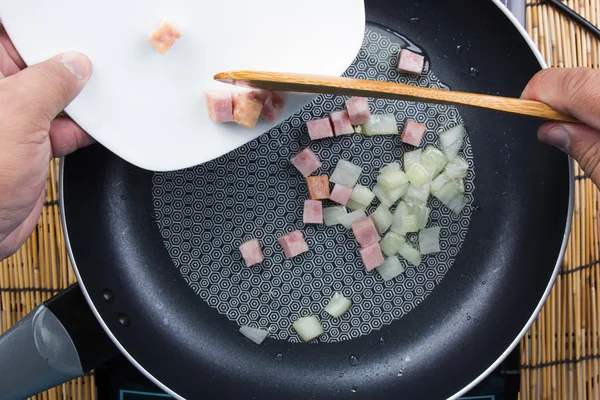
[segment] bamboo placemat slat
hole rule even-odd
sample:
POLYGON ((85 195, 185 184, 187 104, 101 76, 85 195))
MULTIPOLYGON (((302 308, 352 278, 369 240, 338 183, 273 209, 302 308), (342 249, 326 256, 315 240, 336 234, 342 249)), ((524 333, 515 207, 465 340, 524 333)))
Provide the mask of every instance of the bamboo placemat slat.
MULTIPOLYGON (((576 165, 575 204, 573 226, 561 272, 543 310, 521 343, 520 354, 522 368, 520 400, 555 399, 600 399, 600 333, 599 326, 600 298, 597 285, 600 281, 599 214, 598 190, 576 165)), ((4 332, 43 301, 76 281, 68 259, 59 215, 57 183, 59 160, 50 162, 47 197, 37 228, 16 255, 0 263, 0 332, 4 332)), ((560 67, 586 66, 596 68, 600 66, 600 42, 548 5, 534 0, 527 0, 527 30, 549 65, 560 67)), ((91 374, 32 397, 41 400, 70 399, 96 399, 95 377, 91 374)), ((566 4, 598 26, 600 22, 600 0, 566 0, 566 4)))
MULTIPOLYGON (((575 198, 573 226, 562 268, 554 288, 538 318, 521 343, 521 362, 522 366, 520 399, 524 400, 531 399, 600 399, 600 369, 598 313, 600 309, 600 299, 597 293, 597 286, 600 281, 598 199, 598 190, 576 164, 575 198)), ((528 32, 550 66, 561 67, 586 66, 599 69, 600 42, 553 8, 543 2, 527 0, 526 18, 528 32)), ((600 22, 600 0, 569 0, 563 2, 597 26, 600 22)))

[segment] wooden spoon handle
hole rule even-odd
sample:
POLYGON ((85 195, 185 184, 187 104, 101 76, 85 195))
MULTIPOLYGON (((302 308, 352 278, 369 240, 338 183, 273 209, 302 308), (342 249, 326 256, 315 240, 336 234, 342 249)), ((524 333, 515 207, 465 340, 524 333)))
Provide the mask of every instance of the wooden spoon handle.
POLYGON ((573 117, 562 113, 541 102, 496 96, 427 88, 396 83, 348 78, 286 73, 251 71, 233 71, 219 73, 214 76, 215 80, 240 86, 269 89, 279 91, 321 93, 393 99, 434 103, 465 105, 505 112, 536 117, 547 120, 576 123, 581 123, 573 117))

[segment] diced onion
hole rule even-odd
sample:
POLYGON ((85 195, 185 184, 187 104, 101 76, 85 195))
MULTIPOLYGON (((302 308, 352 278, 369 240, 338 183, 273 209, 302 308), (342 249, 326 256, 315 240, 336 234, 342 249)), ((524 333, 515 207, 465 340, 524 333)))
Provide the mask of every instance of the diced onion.
POLYGON ((375 194, 368 188, 359 184, 357 184, 354 188, 349 199, 355 202, 361 204, 368 206, 373 200, 375 198, 375 194))
POLYGON ((369 119, 363 126, 364 130, 367 135, 377 135, 398 134, 397 122, 394 114, 386 114, 382 115, 372 115, 369 119))
POLYGON ((393 162, 380 169, 379 173, 382 174, 384 174, 388 172, 400 171, 401 170, 400 163, 398 162, 393 162))
POLYGON ((447 176, 445 173, 443 173, 439 175, 432 181, 431 186, 431 194, 435 196, 435 193, 441 189, 444 185, 451 181, 447 176))
POLYGON ((408 192, 410 185, 411 187, 410 183, 407 183, 401 187, 397 189, 389 190, 387 192, 389 198, 392 202, 392 204, 396 203, 399 199, 406 195, 407 191, 408 192))
POLYGON ((413 265, 416 266, 420 265, 421 261, 421 256, 420 252, 409 244, 408 243, 404 243, 401 247, 398 253, 400 255, 413 265))
POLYGON ((409 214, 414 215, 417 219, 417 225, 418 229, 424 229, 427 224, 429 217, 431 209, 423 205, 417 204, 407 203, 409 214))
POLYGON ((339 224, 339 217, 347 214, 347 209, 343 206, 334 206, 332 207, 327 207, 322 210, 324 222, 326 226, 331 226, 339 224))
POLYGON ((401 245, 406 242, 405 238, 399 234, 395 232, 388 232, 380 242, 380 246, 383 253, 388 256, 392 256, 396 254, 399 250, 401 245))
POLYGON ((413 151, 407 152, 405 152, 403 157, 404 161, 404 171, 407 172, 414 163, 419 162, 420 162, 422 154, 422 149, 418 149, 413 151))
POLYGON ((339 160, 336 167, 334 171, 329 179, 330 182, 337 183, 344 186, 352 188, 355 186, 362 172, 362 168, 348 161, 344 160, 339 160))
POLYGON ((367 217, 365 212, 362 210, 358 210, 347 214, 343 215, 338 218, 339 223, 341 223, 345 228, 350 229, 351 229, 353 223, 357 221, 367 217))
POLYGON ((395 171, 387 172, 378 176, 377 180, 378 184, 382 186, 387 190, 391 190, 399 188, 409 182, 409 177, 403 172, 399 170, 395 171))
POLYGON ((422 163, 418 162, 412 165, 409 169, 406 175, 413 186, 418 188, 427 182, 431 181, 430 174, 421 164, 422 163))
POLYGON ((323 329, 319 320, 314 316, 308 316, 300 318, 293 323, 293 329, 297 332, 301 339, 307 342, 317 338, 324 333, 323 329))
POLYGON ((389 211, 388 207, 387 207, 382 204, 377 207, 377 208, 370 216, 373 221, 375 226, 380 234, 385 233, 390 227, 393 221, 393 214, 389 211))
POLYGON ((457 214, 461 214, 462 210, 466 204, 466 200, 464 194, 460 190, 458 186, 455 182, 451 181, 443 186, 433 194, 439 200, 447 207, 457 214))
POLYGON ((373 194, 374 193, 381 203, 383 205, 387 207, 391 207, 394 203, 383 186, 382 186, 378 184, 372 189, 373 194))
POLYGON ((422 229, 419 233, 419 246, 421 254, 428 254, 435 253, 440 251, 439 237, 441 228, 439 227, 432 227, 430 228, 422 229))
POLYGON ((439 135, 442 150, 448 159, 451 160, 455 158, 458 154, 463 145, 463 141, 466 134, 466 130, 464 125, 459 125, 444 132, 439 135))
POLYGON ((239 332, 249 339, 255 343, 259 345, 263 342, 268 335, 270 331, 262 329, 254 328, 246 325, 240 326, 239 332))
POLYGON ((428 146, 423 152, 421 156, 421 164, 427 169, 433 168, 432 180, 443 170, 446 165, 448 161, 447 157, 445 156, 443 152, 433 146, 428 146))
POLYGON ((386 259, 383 264, 376 268, 376 270, 385 282, 393 279, 398 276, 404 273, 405 269, 401 262, 400 262, 396 256, 393 256, 386 259))
POLYGON ((347 204, 346 202, 346 207, 351 210, 355 211, 360 210, 367 210, 365 209, 369 206, 368 205, 359 203, 353 200, 348 200, 347 204))
POLYGON ((455 181, 455 182, 458 188, 459 192, 463 193, 465 192, 465 188, 464 179, 459 179, 455 181))
POLYGON ((351 300, 343 296, 343 294, 339 292, 335 292, 332 298, 327 305, 324 310, 328 313, 334 318, 338 318, 346 312, 348 311, 352 304, 351 300))
POLYGON ((416 216, 411 214, 404 215, 396 214, 394 216, 394 220, 390 230, 404 236, 406 233, 417 232, 419 231, 419 227, 418 222, 419 222, 416 216))
POLYGON ((410 202, 416 204, 426 204, 429 197, 430 191, 430 183, 425 183, 420 188, 416 188, 411 184, 406 194, 403 198, 405 201, 410 202))
POLYGON ((460 157, 457 157, 450 161, 449 161, 445 168, 444 172, 449 178, 454 180, 466 178, 468 169, 468 165, 467 161, 460 157))

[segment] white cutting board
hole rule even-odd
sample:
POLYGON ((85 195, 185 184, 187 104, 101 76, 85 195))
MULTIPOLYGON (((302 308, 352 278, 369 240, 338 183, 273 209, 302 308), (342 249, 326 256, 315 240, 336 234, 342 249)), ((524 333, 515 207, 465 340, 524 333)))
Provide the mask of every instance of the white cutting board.
POLYGON ((179 169, 203 163, 235 149, 276 125, 310 101, 314 96, 289 94, 283 114, 275 124, 259 123, 253 131, 233 124, 215 124, 208 118, 204 94, 206 90, 241 90, 212 80, 216 72, 239 69, 249 69, 334 75, 341 75, 351 63, 358 52, 364 35, 365 17, 363 0, 307 0, 297 1, 275 0, 106 0, 96 1, 74 0, 0 0, 0 18, 20 54, 28 65, 39 62, 61 52, 77 50, 87 54, 94 64, 93 76, 82 93, 65 111, 100 143, 124 159, 142 168, 159 171, 179 169), (180 30, 183 35, 163 57, 145 40, 164 18, 180 30))

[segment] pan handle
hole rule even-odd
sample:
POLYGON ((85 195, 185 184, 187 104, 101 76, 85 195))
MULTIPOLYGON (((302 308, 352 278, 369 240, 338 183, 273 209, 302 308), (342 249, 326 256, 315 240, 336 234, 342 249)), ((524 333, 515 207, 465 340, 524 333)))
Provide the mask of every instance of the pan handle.
POLYGON ((0 400, 23 399, 82 375, 114 356, 118 351, 101 327, 87 304, 77 283, 39 306, 0 337, 0 400))

